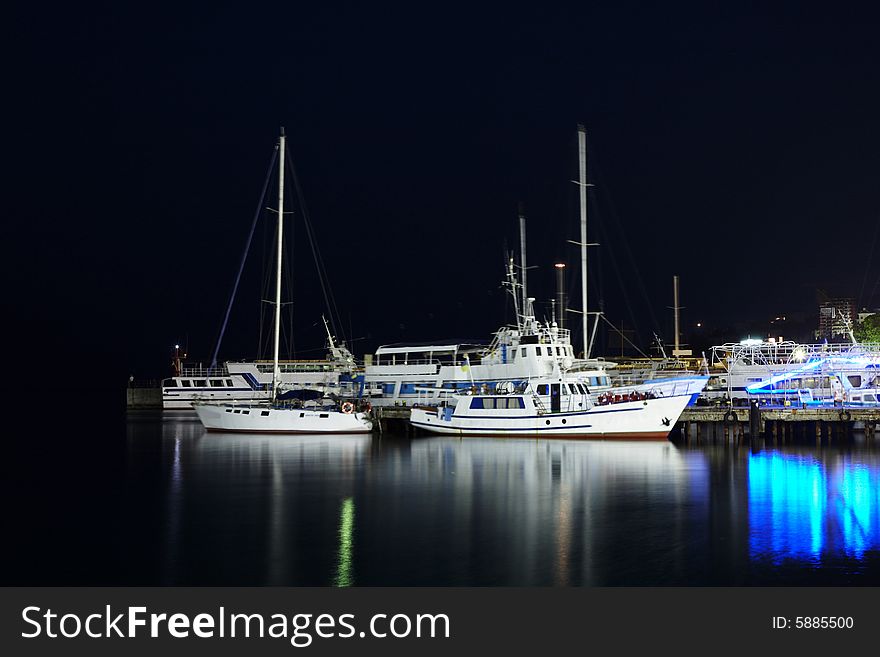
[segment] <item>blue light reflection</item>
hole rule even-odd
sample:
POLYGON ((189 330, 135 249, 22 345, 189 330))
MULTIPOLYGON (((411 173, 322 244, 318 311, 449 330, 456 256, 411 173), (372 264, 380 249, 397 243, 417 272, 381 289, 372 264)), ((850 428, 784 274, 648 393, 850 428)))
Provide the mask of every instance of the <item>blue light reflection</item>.
POLYGON ((866 551, 880 549, 880 471, 845 457, 836 458, 830 463, 812 457, 771 452, 750 455, 748 464, 750 549, 752 558, 770 558, 775 564, 790 559, 816 562, 827 556, 861 559, 866 551))

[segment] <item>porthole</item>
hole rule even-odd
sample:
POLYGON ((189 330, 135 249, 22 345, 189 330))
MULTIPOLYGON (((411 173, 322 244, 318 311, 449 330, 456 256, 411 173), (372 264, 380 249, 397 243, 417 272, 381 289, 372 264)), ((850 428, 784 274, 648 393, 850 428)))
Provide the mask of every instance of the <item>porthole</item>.
POLYGON ((566 419, 562 419, 562 424, 566 424, 567 422, 567 420, 566 419))
POLYGON ((549 419, 547 421, 546 419, 546 424, 549 425, 551 424, 549 423, 551 423, 549 419))

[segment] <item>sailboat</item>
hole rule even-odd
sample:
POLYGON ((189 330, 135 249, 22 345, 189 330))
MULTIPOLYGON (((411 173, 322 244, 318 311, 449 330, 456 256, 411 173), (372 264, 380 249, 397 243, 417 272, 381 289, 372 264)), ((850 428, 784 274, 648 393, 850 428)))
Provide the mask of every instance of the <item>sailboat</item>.
POLYGON ((279 389, 280 370, 279 357, 284 199, 285 132, 282 128, 277 147, 279 151, 278 167, 278 203, 277 256, 274 333, 274 351, 271 399, 268 403, 243 404, 198 402, 193 403, 193 407, 202 423, 208 431, 262 433, 364 433, 372 430, 369 407, 354 400, 347 400, 326 408, 319 407, 309 408, 285 401, 279 389))

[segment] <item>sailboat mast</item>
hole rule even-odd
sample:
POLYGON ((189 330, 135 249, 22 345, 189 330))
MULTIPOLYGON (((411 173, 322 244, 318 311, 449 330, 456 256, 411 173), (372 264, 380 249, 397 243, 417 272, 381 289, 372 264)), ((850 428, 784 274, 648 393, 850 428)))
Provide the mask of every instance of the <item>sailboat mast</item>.
POLYGON ((279 357, 281 302, 282 267, 284 200, 284 175, 285 153, 285 134, 282 126, 279 142, 279 179, 278 202, 277 254, 275 309, 274 344, 272 395, 273 402, 277 399, 277 386, 280 376, 279 357))
POLYGON ((674 306, 674 344, 673 355, 678 356, 680 350, 680 346, 679 342, 680 338, 680 323, 679 289, 679 276, 675 274, 673 278, 674 306))
POLYGON ((579 173, 579 189, 581 236, 580 243, 581 253, 582 303, 583 354, 585 358, 589 358, 591 345, 589 340, 588 321, 588 279, 587 256, 587 191, 586 168, 586 146, 585 129, 583 125, 578 124, 579 173))

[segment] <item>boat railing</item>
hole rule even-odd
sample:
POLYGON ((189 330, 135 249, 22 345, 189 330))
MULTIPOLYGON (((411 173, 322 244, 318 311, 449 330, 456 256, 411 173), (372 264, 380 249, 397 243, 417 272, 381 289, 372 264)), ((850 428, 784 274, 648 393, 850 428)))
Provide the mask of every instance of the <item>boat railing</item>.
POLYGON ((180 377, 225 377, 230 375, 225 365, 213 367, 206 367, 199 363, 198 365, 184 366, 181 369, 180 377))

